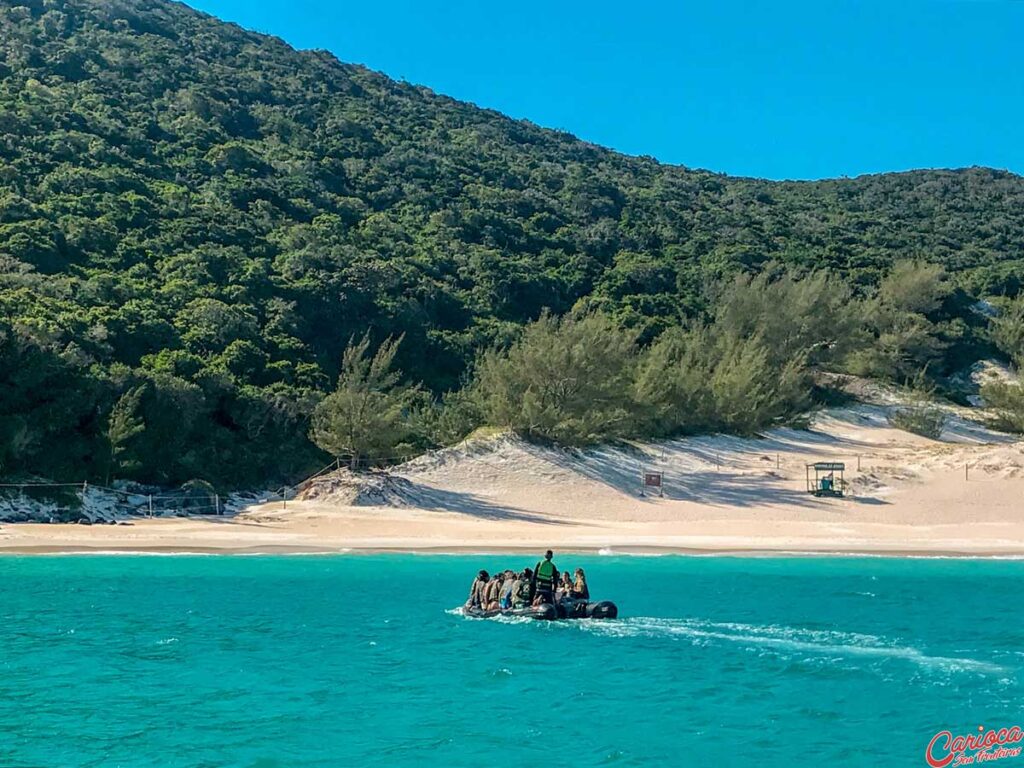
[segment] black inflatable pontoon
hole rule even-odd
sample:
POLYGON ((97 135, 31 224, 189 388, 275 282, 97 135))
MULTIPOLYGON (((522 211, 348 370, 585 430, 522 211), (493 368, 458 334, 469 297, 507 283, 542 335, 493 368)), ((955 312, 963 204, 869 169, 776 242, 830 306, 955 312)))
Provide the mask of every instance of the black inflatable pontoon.
POLYGON ((612 601, 563 601, 557 605, 545 604, 516 609, 496 610, 483 610, 478 607, 463 608, 464 615, 476 618, 490 618, 498 616, 526 617, 541 620, 574 619, 613 619, 617 617, 617 606, 612 601))

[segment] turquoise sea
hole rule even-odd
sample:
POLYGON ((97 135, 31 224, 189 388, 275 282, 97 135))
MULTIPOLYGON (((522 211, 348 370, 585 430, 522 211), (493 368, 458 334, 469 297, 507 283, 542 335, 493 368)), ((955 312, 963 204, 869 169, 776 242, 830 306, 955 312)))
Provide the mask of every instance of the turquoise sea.
MULTIPOLYGON (((1024 563, 1016 561, 555 556, 559 567, 586 567, 594 597, 615 599, 623 617, 611 622, 556 623, 468 619, 456 614, 476 569, 533 564, 519 556, 339 556, 84 556, 0 557, 0 766, 233 766, 257 768, 308 766, 418 766, 861 765, 924 766, 924 748, 936 730, 970 733, 979 726, 1024 725, 1024 563)), ((998 763, 1024 766, 1024 756, 998 763)))

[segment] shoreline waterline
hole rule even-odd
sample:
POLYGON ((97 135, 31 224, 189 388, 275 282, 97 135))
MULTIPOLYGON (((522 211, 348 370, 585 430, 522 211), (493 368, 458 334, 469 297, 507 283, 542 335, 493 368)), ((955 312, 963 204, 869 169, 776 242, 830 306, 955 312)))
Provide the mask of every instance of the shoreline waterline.
MULTIPOLYGON (((289 556, 320 557, 344 556, 401 555, 451 557, 470 556, 537 555, 537 548, 529 546, 397 546, 356 546, 336 548, 325 547, 319 548, 288 546, 226 547, 189 547, 167 546, 118 547, 48 546, 0 547, 0 557, 41 556, 144 556, 163 557, 186 556, 260 557, 289 556)), ((717 549, 639 546, 603 547, 559 546, 552 544, 560 554, 605 557, 655 557, 769 559, 777 558, 830 559, 959 560, 1002 561, 1024 561, 1024 551, 964 551, 916 549, 887 550, 871 549, 780 549, 758 547, 717 549)))

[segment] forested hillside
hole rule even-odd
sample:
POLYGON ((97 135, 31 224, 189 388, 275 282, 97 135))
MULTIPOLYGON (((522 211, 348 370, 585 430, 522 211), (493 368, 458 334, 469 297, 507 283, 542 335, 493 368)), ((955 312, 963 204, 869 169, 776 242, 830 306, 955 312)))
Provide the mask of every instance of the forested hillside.
MULTIPOLYGON (((987 331, 969 309, 977 297, 1016 296, 1024 279, 1024 178, 994 170, 924 171, 808 183, 783 183, 727 177, 623 155, 348 65, 323 52, 305 52, 163 0, 0 0, 0 473, 82 478, 115 475, 170 484, 196 477, 242 486, 301 475, 327 457, 309 438, 313 408, 335 386, 347 344, 369 333, 366 355, 390 337, 403 340, 386 355, 406 386, 395 410, 429 425, 390 440, 421 447, 489 419, 517 423, 507 410, 537 388, 499 392, 509 345, 542 313, 586 315, 580 333, 622 330, 630 369, 647 370, 648 381, 615 380, 617 392, 652 386, 658 376, 632 358, 657 347, 665 365, 689 369, 687 345, 702 344, 712 370, 724 356, 753 371, 759 352, 732 346, 735 336, 759 334, 721 308, 749 306, 731 281, 770 268, 784 282, 818 270, 812 311, 831 306, 821 323, 860 338, 860 348, 840 351, 846 341, 803 337, 807 347, 790 349, 802 365, 851 365, 868 374, 906 378, 919 368, 954 369, 988 344, 987 331), (897 262, 936 265, 924 304, 877 289, 897 262), (935 324, 925 350, 882 349, 876 341, 922 328, 914 316, 935 324), (828 295, 845 304, 881 301, 892 327, 865 326, 879 311, 839 319, 828 295), (445 409, 431 402, 461 387, 478 368, 490 377, 467 395, 449 394, 445 409), (732 322, 727 333, 702 326, 732 322)), ((648 392, 643 418, 614 416, 623 429, 587 432, 593 437, 631 434, 657 414, 658 430, 736 427, 713 402, 705 422, 676 425, 661 412, 679 409, 668 394, 648 392)), ((765 419, 790 411, 806 398, 787 395, 787 408, 765 410, 765 419)), ((528 417, 525 431, 558 440, 562 428, 538 431, 528 417)), ((766 355, 771 376, 794 362, 766 355)))

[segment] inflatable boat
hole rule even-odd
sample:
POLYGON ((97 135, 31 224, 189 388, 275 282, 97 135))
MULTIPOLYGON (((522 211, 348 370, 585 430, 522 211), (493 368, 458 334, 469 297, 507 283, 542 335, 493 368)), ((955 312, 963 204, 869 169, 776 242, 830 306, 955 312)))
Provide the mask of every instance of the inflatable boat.
POLYGON ((540 620, 579 619, 612 619, 617 618, 617 606, 612 601, 563 601, 556 605, 550 604, 543 604, 516 609, 494 610, 483 610, 478 607, 463 608, 463 614, 475 618, 491 618, 499 616, 524 617, 540 620))

